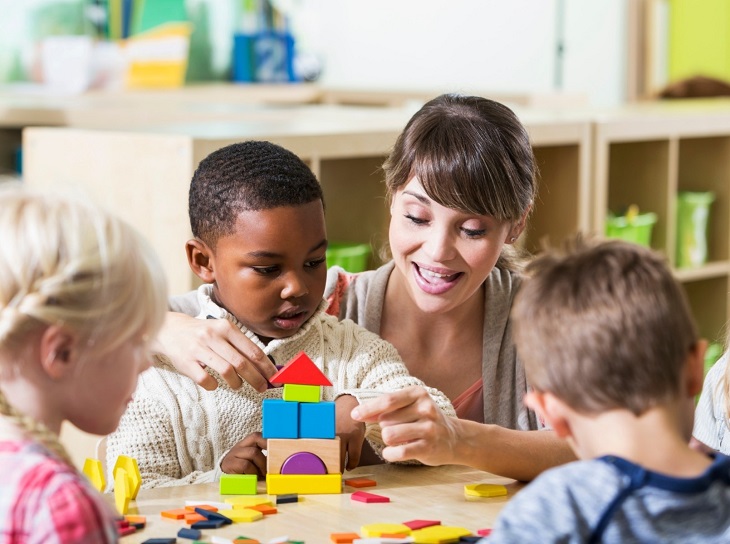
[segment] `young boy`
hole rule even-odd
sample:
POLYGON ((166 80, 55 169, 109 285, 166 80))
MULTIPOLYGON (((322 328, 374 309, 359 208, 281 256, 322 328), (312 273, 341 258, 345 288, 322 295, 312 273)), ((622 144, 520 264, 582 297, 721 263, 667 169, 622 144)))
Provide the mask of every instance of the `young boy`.
POLYGON ((580 240, 563 256, 550 252, 536 259, 527 270, 534 275, 518 293, 513 310, 516 344, 533 390, 526 401, 570 444, 581 460, 545 472, 509 502, 497 520, 491 537, 484 542, 730 542, 730 458, 720 455, 710 457, 689 448, 695 396, 701 389, 705 341, 699 339, 682 290, 661 258, 648 249, 621 241, 588 244, 580 240))
MULTIPOLYGON (((204 283, 197 291, 201 319, 227 319, 237 326, 280 366, 303 350, 334 385, 323 389, 323 400, 336 400, 336 428, 349 469, 357 465, 365 436, 377 452, 383 447, 378 426, 367 427, 350 419, 350 411, 359 401, 381 391, 392 391, 423 382, 409 375, 393 346, 350 321, 341 321, 324 313, 327 241, 322 190, 313 173, 295 154, 268 142, 248 141, 217 150, 201 162, 192 179, 189 196, 189 214, 194 237, 185 244, 190 268, 204 283)), ((265 441, 261 436, 263 399, 282 397, 281 387, 260 393, 246 383, 234 391, 217 375, 218 388, 208 393, 163 361, 141 376, 135 395, 116 432, 107 439, 107 467, 111 467, 121 453, 137 459, 144 487, 214 481, 223 473, 266 474, 265 441)), ((453 416, 454 411, 446 395, 434 389, 428 390, 441 409, 453 416)))

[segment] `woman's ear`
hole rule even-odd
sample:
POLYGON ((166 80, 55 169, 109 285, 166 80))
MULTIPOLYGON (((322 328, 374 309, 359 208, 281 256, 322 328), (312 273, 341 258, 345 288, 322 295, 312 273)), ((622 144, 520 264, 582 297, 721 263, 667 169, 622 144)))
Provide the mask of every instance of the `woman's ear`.
POLYGON ((205 242, 197 238, 186 241, 186 252, 189 265, 192 271, 205 283, 214 283, 215 278, 213 252, 205 242))
POLYGON ((523 232, 526 226, 528 217, 532 207, 532 203, 527 209, 524 213, 511 227, 505 240, 505 243, 511 244, 516 242, 516 241, 520 236, 523 232))
POLYGON ((41 366, 46 374, 54 381, 62 379, 73 371, 74 363, 77 359, 77 338, 67 330, 57 325, 50 325, 43 333, 41 337, 40 350, 40 358, 41 366))

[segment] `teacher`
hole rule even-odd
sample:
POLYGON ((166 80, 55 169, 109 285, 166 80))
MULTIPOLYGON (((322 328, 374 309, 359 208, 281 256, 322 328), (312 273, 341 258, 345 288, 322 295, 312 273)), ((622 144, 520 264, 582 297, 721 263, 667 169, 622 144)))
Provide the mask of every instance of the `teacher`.
MULTIPOLYGON (((389 248, 392 260, 378 269, 353 275, 335 267, 328 271, 329 313, 351 319, 395 345, 411 374, 447 394, 460 418, 445 417, 421 388, 412 388, 382 396, 353 410, 354 418, 381 422, 387 461, 416 459, 426 464, 462 464, 520 480, 531 480, 544 469, 575 459, 568 445, 551 431, 522 402, 528 387, 522 364, 515 351, 509 314, 520 279, 520 260, 513 245, 523 231, 537 191, 536 166, 527 131, 509 108, 495 101, 473 96, 442 95, 425 104, 409 121, 383 166, 390 209, 389 248)), ((188 317, 198 313, 196 297, 190 294, 171 299, 171 312, 160 336, 161 349, 179 369, 205 388, 215 388, 217 381, 204 370, 205 365, 218 372, 232 387, 240 386, 242 378, 261 391, 276 369, 260 350, 227 320, 198 320, 188 317)))

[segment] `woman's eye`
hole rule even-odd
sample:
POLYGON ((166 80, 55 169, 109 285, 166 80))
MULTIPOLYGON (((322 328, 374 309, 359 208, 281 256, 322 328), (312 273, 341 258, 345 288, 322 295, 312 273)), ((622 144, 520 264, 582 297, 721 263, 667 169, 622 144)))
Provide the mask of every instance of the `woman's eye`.
POLYGON ((417 225, 420 225, 428 223, 428 220, 416 217, 409 214, 405 214, 405 216, 408 220, 417 225))
POLYGON ((326 263, 326 257, 321 257, 323 258, 313 260, 306 263, 306 266, 310 268, 316 268, 326 263))
POLYGON ((477 238, 478 237, 484 236, 486 232, 486 229, 469 229, 463 228, 462 231, 469 237, 477 238))

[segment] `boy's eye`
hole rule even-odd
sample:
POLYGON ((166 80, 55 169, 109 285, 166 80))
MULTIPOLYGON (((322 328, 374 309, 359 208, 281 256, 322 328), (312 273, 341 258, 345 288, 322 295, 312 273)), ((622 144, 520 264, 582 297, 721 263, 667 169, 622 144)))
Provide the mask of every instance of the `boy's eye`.
POLYGON ((326 256, 321 258, 313 260, 307 262, 305 266, 309 267, 310 268, 316 268, 326 263, 326 256))
POLYGON ((419 218, 407 213, 405 216, 408 220, 417 225, 420 225, 428 223, 428 220, 426 219, 419 218))
POLYGON ((270 266, 266 267, 252 267, 255 272, 262 275, 269 275, 277 273, 279 269, 277 266, 270 266))

